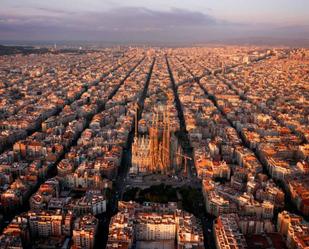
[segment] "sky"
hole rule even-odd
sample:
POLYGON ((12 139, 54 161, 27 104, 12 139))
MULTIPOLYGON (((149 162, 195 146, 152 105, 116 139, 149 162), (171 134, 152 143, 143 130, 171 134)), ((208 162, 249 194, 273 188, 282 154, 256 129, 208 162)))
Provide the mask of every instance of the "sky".
POLYGON ((117 42, 203 42, 248 39, 309 40, 309 0, 125 0, 4 0, 0 0, 0 40, 12 40, 29 41, 33 40, 44 41, 71 40, 117 42))

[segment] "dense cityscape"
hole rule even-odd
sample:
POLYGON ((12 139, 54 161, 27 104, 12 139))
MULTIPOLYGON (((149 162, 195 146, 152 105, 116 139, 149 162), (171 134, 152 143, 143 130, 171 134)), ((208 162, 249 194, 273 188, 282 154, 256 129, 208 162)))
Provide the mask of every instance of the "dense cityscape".
POLYGON ((281 47, 227 46, 172 48, 122 46, 113 48, 63 51, 54 47, 38 53, 0 55, 0 223, 1 227, 0 248, 14 249, 27 248, 66 248, 147 249, 166 248, 170 249, 235 248, 309 248, 309 111, 309 50, 281 47))

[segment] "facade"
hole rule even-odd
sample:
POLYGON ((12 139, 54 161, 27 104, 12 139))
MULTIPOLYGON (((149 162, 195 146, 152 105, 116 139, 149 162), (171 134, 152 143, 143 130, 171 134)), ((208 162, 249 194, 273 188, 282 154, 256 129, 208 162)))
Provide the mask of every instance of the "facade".
POLYGON ((137 213, 135 221, 136 223, 135 228, 136 240, 156 241, 157 240, 174 240, 176 233, 176 228, 174 215, 164 215, 152 213, 137 213))
POLYGON ((289 249, 304 249, 309 248, 309 225, 301 216, 285 211, 282 212, 278 214, 277 224, 277 228, 278 232, 282 234, 286 240, 286 244, 289 249))
POLYGON ((94 247, 95 240, 95 236, 97 232, 98 226, 98 221, 94 216, 90 215, 86 215, 76 219, 74 223, 73 234, 73 249, 80 249, 84 248, 91 249, 94 247))
POLYGON ((136 248, 174 248, 175 243, 178 249, 189 248, 200 249, 204 248, 203 234, 201 224, 193 215, 178 209, 177 208, 176 203, 160 204, 156 203, 145 203, 141 205, 133 202, 121 202, 119 204, 119 212, 112 219, 109 228, 109 234, 108 238, 107 249, 118 248, 124 248, 129 249, 136 245, 136 248))
POLYGON ((216 246, 217 249, 225 249, 236 248, 243 249, 247 248, 247 244, 244 236, 241 232, 238 226, 237 221, 237 215, 235 214, 226 214, 228 215, 223 215, 221 216, 215 221, 214 226, 214 234, 216 246))
POLYGON ((107 205, 107 201, 105 195, 104 195, 99 191, 88 191, 85 195, 85 196, 79 199, 78 199, 74 205, 73 210, 78 214, 86 214, 90 213, 94 215, 102 214, 102 213, 106 212, 107 205))

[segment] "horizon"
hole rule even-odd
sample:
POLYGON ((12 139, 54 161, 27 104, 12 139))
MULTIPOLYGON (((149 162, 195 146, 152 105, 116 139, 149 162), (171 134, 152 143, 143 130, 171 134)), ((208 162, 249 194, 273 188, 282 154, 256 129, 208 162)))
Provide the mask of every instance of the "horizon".
POLYGON ((124 4, 120 1, 103 1, 93 0, 89 2, 82 0, 74 1, 66 0, 62 1, 54 0, 43 3, 37 0, 13 1, 4 0, 0 12, 0 33, 1 41, 19 41, 30 42, 63 41, 72 42, 76 41, 114 43, 179 43, 187 44, 208 43, 240 43, 259 44, 264 43, 279 44, 280 40, 282 44, 306 46, 309 42, 309 18, 307 14, 309 10, 309 2, 304 0, 290 1, 286 0, 256 1, 247 2, 243 0, 232 1, 228 0, 223 0, 219 2, 212 0, 205 2, 198 0, 180 2, 175 0, 165 2, 161 0, 147 3, 137 0, 126 1, 124 4))
POLYGON ((235 46, 248 47, 259 47, 278 48, 282 47, 299 48, 309 48, 309 39, 282 39, 266 37, 254 37, 252 38, 235 39, 225 40, 221 40, 200 42, 168 41, 111 41, 97 40, 93 41, 85 40, 0 40, 0 45, 5 46, 12 47, 16 46, 25 47, 52 47, 57 46, 57 48, 75 48, 79 47, 88 48, 105 48, 118 46, 123 47, 121 46, 128 47, 128 46, 135 47, 148 47, 169 48, 204 47, 231 47, 235 46))

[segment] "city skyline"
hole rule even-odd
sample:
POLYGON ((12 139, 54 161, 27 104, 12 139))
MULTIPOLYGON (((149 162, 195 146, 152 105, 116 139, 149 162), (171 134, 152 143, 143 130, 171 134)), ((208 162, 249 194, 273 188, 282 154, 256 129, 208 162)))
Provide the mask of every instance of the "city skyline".
POLYGON ((154 1, 132 0, 125 1, 117 0, 0 0, 0 249, 7 249, 262 249, 309 249, 309 0, 158 0, 154 1))
POLYGON ((309 38, 309 18, 307 14, 309 10, 309 2, 304 0, 290 1, 286 0, 256 1, 246 1, 242 0, 232 1, 228 0, 216 1, 212 0, 208 1, 195 0, 191 1, 164 1, 146 2, 137 0, 125 1, 85 1, 81 0, 72 2, 67 0, 61 1, 56 0, 45 2, 32 0, 22 1, 11 1, 3 0, 0 12, 0 34, 1 40, 35 41, 66 40, 117 42, 182 42, 187 43, 191 42, 242 41, 256 41, 261 38, 278 41, 301 41, 306 42, 309 38))
POLYGON ((252 46, 220 46, 206 47, 183 47, 115 46, 104 48, 61 48, 52 46, 43 48, 17 47, 0 47, 0 185, 0 248, 7 249, 94 249, 98 248, 113 249, 194 249, 258 248, 293 249, 306 249, 309 245, 309 178, 308 81, 309 49, 280 47, 272 48, 252 46))

